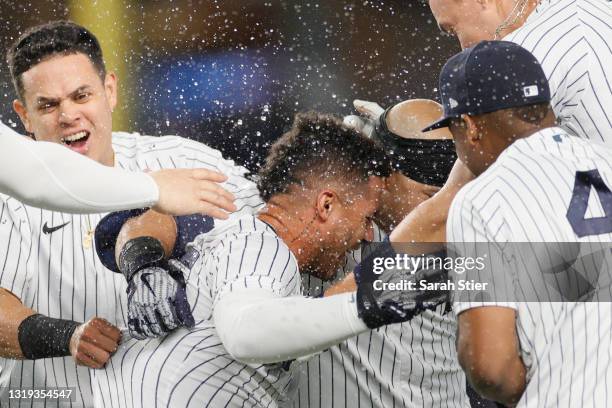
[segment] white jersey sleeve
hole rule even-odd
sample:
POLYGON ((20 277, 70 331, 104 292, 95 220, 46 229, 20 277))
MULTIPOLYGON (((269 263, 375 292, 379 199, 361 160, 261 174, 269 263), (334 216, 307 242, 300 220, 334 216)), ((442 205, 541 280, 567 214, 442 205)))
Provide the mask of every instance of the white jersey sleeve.
MULTIPOLYGON (((447 225, 447 236, 448 250, 455 259, 464 259, 456 265, 465 265, 467 260, 475 265, 478 261, 484 267, 478 268, 463 268, 459 272, 453 274, 456 287, 462 282, 470 281, 485 285, 490 288, 494 285, 498 292, 512 288, 511 280, 513 276, 512 263, 507 261, 502 250, 504 244, 507 240, 504 235, 507 231, 505 227, 506 222, 503 217, 503 203, 497 203, 487 210, 495 215, 488 218, 490 223, 485 223, 481 209, 476 207, 467 193, 471 189, 467 186, 457 194, 450 207, 447 225), (491 226, 495 228, 495 232, 491 232, 491 226)), ((468 309, 484 306, 498 306, 516 309, 516 304, 507 300, 514 298, 511 293, 496 293, 496 299, 482 300, 475 301, 469 292, 455 291, 453 307, 457 315, 468 309)), ((495 180, 489 180, 490 184, 495 184, 495 180)))
MULTIPOLYGON (((256 225, 262 222, 253 217, 244 217, 238 220, 239 227, 234 235, 234 239, 227 242, 226 246, 216 251, 217 260, 214 264, 215 273, 209 274, 212 299, 215 305, 226 293, 240 290, 257 289, 262 289, 281 297, 289 296, 299 290, 301 283, 297 266, 297 262, 287 246, 270 228, 264 229, 256 225)), ((228 222, 232 226, 235 222, 228 222)))
POLYGON ((159 195, 157 186, 151 177, 141 172, 135 173, 105 166, 83 156, 74 153, 65 147, 57 144, 45 142, 33 142, 15 132, 7 126, 0 124, 0 149, 3 155, 0 173, 0 191, 21 200, 27 204, 52 210, 76 213, 92 213, 151 206, 157 202, 159 195))

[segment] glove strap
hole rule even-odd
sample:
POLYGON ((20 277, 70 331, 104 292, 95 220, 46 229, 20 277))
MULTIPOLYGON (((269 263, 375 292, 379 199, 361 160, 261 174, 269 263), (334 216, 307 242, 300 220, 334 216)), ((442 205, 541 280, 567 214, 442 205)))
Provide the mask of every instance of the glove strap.
POLYGON ((160 241, 152 237, 139 237, 129 240, 122 248, 118 258, 118 268, 124 275, 129 282, 134 274, 145 267, 157 266, 161 264, 165 257, 165 253, 162 245, 160 241))

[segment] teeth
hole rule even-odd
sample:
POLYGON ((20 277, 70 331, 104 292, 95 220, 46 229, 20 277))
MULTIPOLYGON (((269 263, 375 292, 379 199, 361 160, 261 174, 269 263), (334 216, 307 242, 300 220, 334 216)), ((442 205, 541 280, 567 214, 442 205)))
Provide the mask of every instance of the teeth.
POLYGON ((62 143, 71 142, 73 142, 81 139, 87 136, 87 132, 83 131, 64 137, 61 140, 62 143))

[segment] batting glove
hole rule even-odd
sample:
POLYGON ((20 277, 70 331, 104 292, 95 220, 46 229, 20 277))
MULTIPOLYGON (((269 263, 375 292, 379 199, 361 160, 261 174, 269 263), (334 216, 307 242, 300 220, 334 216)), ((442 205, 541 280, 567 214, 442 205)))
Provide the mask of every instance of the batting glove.
POLYGON ((186 295, 186 285, 179 261, 170 260, 164 268, 157 266, 148 267, 140 270, 134 274, 128 285, 128 325, 130 333, 134 338, 141 339, 158 337, 167 334, 178 327, 193 327, 195 322, 186 295))
MULTIPOLYGON (((449 298, 449 292, 445 290, 421 290, 422 284, 448 282, 448 273, 446 269, 422 268, 416 271, 411 271, 397 268, 385 269, 380 273, 374 273, 374 258, 394 257, 395 253, 388 241, 382 243, 380 247, 364 259, 355 269, 355 277, 357 285, 357 307, 359 316, 369 328, 373 329, 390 324, 408 321, 426 310, 432 309, 443 303, 447 302, 449 298), (395 285, 395 289, 389 289, 390 285, 395 285), (375 286, 374 281, 379 281, 375 286)), ((435 254, 424 255, 424 259, 431 257, 444 256, 444 252, 435 254)))
POLYGON ((152 237, 139 237, 130 240, 124 245, 119 255, 117 264, 118 268, 125 276, 128 282, 128 325, 130 333, 134 338, 140 339, 160 337, 179 327, 193 327, 194 321, 186 294, 186 285, 183 273, 188 269, 176 260, 165 261, 163 248, 160 241, 152 237))
POLYGON ((381 117, 386 110, 374 102, 359 100, 354 100, 353 104, 360 115, 351 115, 345 116, 343 121, 345 125, 353 128, 367 136, 369 138, 373 138, 377 131, 376 129, 380 126, 381 117))

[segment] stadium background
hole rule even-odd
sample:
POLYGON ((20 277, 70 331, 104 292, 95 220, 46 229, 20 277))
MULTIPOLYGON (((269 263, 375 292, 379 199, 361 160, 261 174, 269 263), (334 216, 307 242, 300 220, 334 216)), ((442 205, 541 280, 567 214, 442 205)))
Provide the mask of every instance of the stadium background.
MULTIPOLYGON (((202 141, 221 150, 229 157, 253 170, 257 168, 271 141, 282 133, 295 112, 310 108, 344 115, 352 111, 352 100, 356 98, 378 101, 383 106, 410 98, 436 98, 438 73, 445 60, 459 50, 456 39, 441 35, 426 3, 419 0, 359 0, 354 2, 341 0, 174 0, 96 0, 30 1, 3 0, 0 5, 3 23, 0 27, 0 44, 3 52, 24 30, 33 25, 59 19, 71 19, 91 29, 101 40, 108 68, 118 73, 120 80, 120 103, 114 115, 114 130, 138 131, 144 134, 177 134, 202 141)), ((15 96, 5 62, 0 68, 0 89, 4 102, 0 107, 1 121, 25 132, 9 104, 15 96)))

